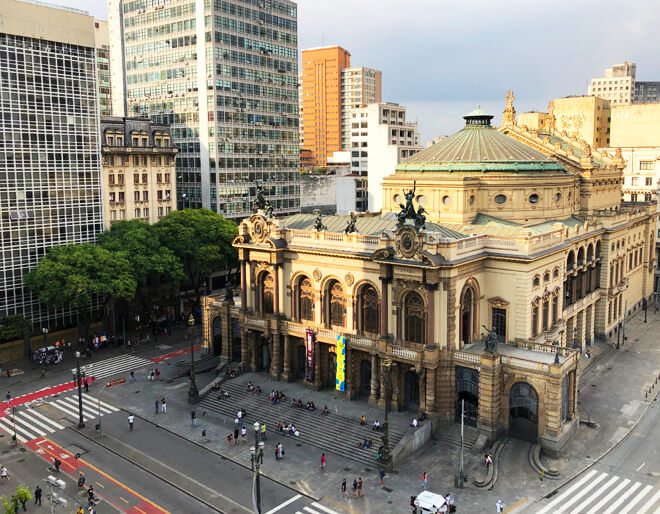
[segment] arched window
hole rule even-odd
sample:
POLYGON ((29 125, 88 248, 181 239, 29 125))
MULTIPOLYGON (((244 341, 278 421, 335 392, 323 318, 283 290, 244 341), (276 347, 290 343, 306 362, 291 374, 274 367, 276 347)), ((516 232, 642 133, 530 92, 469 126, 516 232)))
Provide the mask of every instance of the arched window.
POLYGON ((540 279, 539 276, 535 276, 533 279, 533 287, 535 288, 539 287, 540 283, 540 279))
POLYGON ((601 256, 601 243, 599 240, 596 244, 595 255, 596 258, 600 258, 601 256))
POLYGON ((584 249, 582 246, 578 251, 577 258, 577 262, 578 266, 582 266, 584 263, 584 256, 585 254, 584 249))
POLYGON ((476 303, 477 296, 473 287, 468 286, 464 288, 461 296, 460 315, 460 341, 464 344, 468 344, 472 342, 472 339, 475 333, 478 332, 476 303))
POLYGON ((313 293, 313 289, 311 281, 307 278, 300 279, 299 288, 299 315, 301 320, 314 321, 313 293))
POLYGON ((273 314, 274 310, 274 293, 275 295, 274 281, 273 277, 270 273, 262 274, 261 293, 261 310, 262 314, 273 314))
POLYGON ((366 285, 361 290, 361 294, 359 300, 360 318, 360 330, 365 333, 371 333, 375 334, 379 332, 380 322, 379 298, 376 289, 370 285, 366 285))
POLYGON ((575 260, 575 256, 573 251, 570 251, 567 258, 567 270, 569 271, 573 269, 574 268, 575 260))
POLYGON ((587 249, 587 260, 589 263, 592 259, 593 261, 593 245, 591 244, 590 243, 587 249))
POLYGON ((330 325, 342 327, 345 326, 345 301, 343 289, 340 283, 335 281, 330 284, 328 292, 329 296, 329 313, 330 325))
POLYGON ((409 292, 405 298, 404 308, 405 314, 405 338, 406 342, 420 344, 424 344, 425 340, 425 335, 424 304, 420 294, 413 292, 409 292))

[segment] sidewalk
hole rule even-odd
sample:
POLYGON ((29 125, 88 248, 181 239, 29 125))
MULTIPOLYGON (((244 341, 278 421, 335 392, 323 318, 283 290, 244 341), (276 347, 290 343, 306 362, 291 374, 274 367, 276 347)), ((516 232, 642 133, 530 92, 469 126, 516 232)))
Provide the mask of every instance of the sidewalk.
MULTIPOLYGON (((499 479, 493 491, 474 488, 471 477, 482 468, 482 456, 464 451, 464 470, 470 479, 462 490, 454 486, 454 476, 459 473, 460 448, 447 442, 433 441, 385 478, 385 487, 379 487, 377 462, 370 466, 336 456, 327 448, 327 471, 321 472, 319 464, 321 450, 291 438, 282 439, 286 453, 286 458, 278 462, 272 457, 275 440, 269 432, 263 473, 313 497, 323 500, 335 510, 349 513, 407 511, 411 495, 421 492, 421 475, 426 471, 429 476, 429 489, 440 494, 453 493, 460 510, 471 513, 492 512, 497 498, 504 498, 510 513, 524 505, 528 506, 589 466, 625 437, 640 419, 660 387, 654 384, 660 370, 660 352, 656 351, 656 334, 660 328, 660 316, 649 312, 648 323, 643 324, 643 313, 628 321, 628 342, 617 351, 609 343, 598 343, 589 362, 582 362, 579 390, 579 410, 581 419, 597 423, 597 429, 582 425, 574 438, 568 445, 563 459, 552 461, 544 457, 544 465, 557 467, 562 474, 562 480, 540 480, 527 461, 529 443, 510 439, 502 453, 499 479), (340 491, 341 480, 345 477, 349 483, 360 475, 365 481, 365 498, 343 500, 340 491), (652 394, 645 398, 645 388, 653 385, 652 394)), ((228 447, 225 438, 235 425, 233 419, 187 403, 188 379, 183 377, 169 384, 165 381, 179 370, 164 365, 160 382, 150 383, 140 376, 138 383, 109 389, 104 399, 212 450, 246 467, 250 465, 250 442, 228 447), (154 414, 154 400, 167 398, 168 414, 154 414), (191 427, 190 414, 194 409, 200 421, 197 427, 191 427), (206 437, 202 437, 202 428, 206 428, 206 437)), ((249 380, 259 385, 266 394, 272 389, 282 389, 288 397, 314 401, 317 406, 327 404, 331 410, 356 419, 363 414, 371 421, 384 418, 382 411, 368 407, 365 400, 345 401, 330 391, 310 391, 298 383, 279 383, 263 373, 249 373, 232 380, 245 384, 249 380)), ((404 429, 409 425, 412 412, 392 413, 392 425, 404 429)), ((211 374, 197 375, 200 388, 215 379, 211 374)))

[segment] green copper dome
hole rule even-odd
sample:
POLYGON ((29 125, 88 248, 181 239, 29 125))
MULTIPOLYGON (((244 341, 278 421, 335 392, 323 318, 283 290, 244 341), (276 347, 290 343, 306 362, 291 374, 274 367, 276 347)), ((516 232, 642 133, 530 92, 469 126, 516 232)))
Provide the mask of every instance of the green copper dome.
POLYGON ((466 125, 462 130, 404 160, 397 166, 396 171, 428 171, 473 172, 495 171, 502 172, 564 171, 563 166, 557 161, 515 139, 500 132, 492 127, 490 122, 494 116, 478 108, 465 115, 466 125))

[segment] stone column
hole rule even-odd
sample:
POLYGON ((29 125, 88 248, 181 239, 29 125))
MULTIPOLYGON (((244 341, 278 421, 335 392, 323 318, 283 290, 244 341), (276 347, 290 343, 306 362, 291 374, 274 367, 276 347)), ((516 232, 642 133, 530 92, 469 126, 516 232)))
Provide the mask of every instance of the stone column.
POLYGON ((314 340, 314 388, 318 391, 321 387, 322 382, 321 377, 321 344, 318 340, 314 340))
POLYGON ((354 351, 350 350, 347 345, 345 349, 345 387, 344 396, 350 400, 355 398, 356 394, 355 390, 354 369, 353 363, 354 351))
POLYGON ((425 286, 427 290, 428 294, 428 305, 427 324, 426 345, 435 345, 435 292, 439 286, 436 284, 430 284, 426 283, 425 286))
POLYGON ((428 415, 433 415, 436 411, 435 399, 436 377, 436 369, 427 369, 426 374, 426 385, 425 389, 426 395, 426 404, 425 408, 428 415))
POLYGON ((396 307, 396 315, 395 319, 396 325, 396 342, 401 344, 402 338, 402 327, 403 321, 402 310, 402 306, 398 305, 396 307))
POLYGON ((240 295, 241 301, 241 311, 245 312, 247 309, 247 288, 246 263, 243 259, 240 263, 240 269, 241 291, 240 295))
POLYGON ((503 429, 503 425, 501 413, 502 409, 502 374, 501 357, 499 353, 492 354, 484 352, 481 356, 481 369, 479 375, 479 408, 478 427, 482 433, 486 435, 490 440, 494 440, 503 429))
POLYGON ((443 419, 450 420, 454 419, 455 388, 454 383, 454 368, 452 360, 451 350, 445 349, 441 351, 438 368, 434 370, 435 378, 435 389, 436 395, 435 406, 437 414, 443 419))
POLYGON ((281 349, 281 343, 280 338, 283 337, 279 334, 273 334, 273 353, 271 356, 271 361, 270 372, 271 376, 277 379, 282 370, 281 364, 282 360, 281 349))
POLYGON ((577 329, 578 329, 577 334, 577 345, 583 355, 585 348, 585 310, 583 309, 578 313, 576 317, 577 329))
MULTIPOLYGON (((380 315, 380 338, 386 338, 389 333, 388 321, 389 317, 389 313, 391 308, 389 304, 389 285, 391 281, 391 277, 380 277, 382 289, 381 298, 382 296, 380 315)), ((372 375, 373 373, 373 367, 372 369, 372 375)))
MULTIPOLYGON (((375 353, 371 355, 371 374, 370 393, 369 397, 368 402, 370 406, 374 406, 378 404, 379 394, 379 377, 380 373, 379 366, 379 356, 375 353)), ((381 390, 385 388, 382 386, 381 390)))
POLYGON ((287 334, 283 335, 284 340, 283 363, 283 371, 280 377, 281 380, 288 382, 291 380, 291 369, 290 346, 290 336, 287 334))
POLYGON ((261 334, 254 331, 250 331, 250 340, 249 344, 250 350, 250 371, 257 371, 257 339, 261 334))
POLYGON ((243 367, 247 366, 249 358, 249 330, 241 330, 241 363, 243 367))
POLYGON ((590 312, 590 326, 589 337, 592 344, 595 342, 595 318, 596 312, 595 305, 591 307, 590 312))
POLYGON ((274 284, 273 307, 273 313, 275 316, 279 316, 280 310, 280 289, 279 274, 279 270, 280 266, 276 263, 274 266, 274 284))
POLYGON ((424 367, 421 370, 417 369, 416 372, 418 379, 419 401, 420 412, 427 412, 426 399, 426 379, 427 371, 424 367))

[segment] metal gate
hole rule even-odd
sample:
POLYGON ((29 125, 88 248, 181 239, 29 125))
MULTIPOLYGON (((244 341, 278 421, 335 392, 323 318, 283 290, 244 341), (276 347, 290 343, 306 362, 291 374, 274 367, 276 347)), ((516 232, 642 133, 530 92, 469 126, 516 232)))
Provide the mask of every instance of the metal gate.
POLYGON ((512 386, 509 395, 509 427, 511 435, 525 440, 536 441, 538 434, 538 394, 532 386, 524 382, 518 382, 512 386))
POLYGON ((471 426, 477 426, 478 417, 479 381, 479 373, 477 370, 460 366, 455 366, 455 421, 460 424, 461 418, 462 408, 464 404, 464 423, 471 426))

